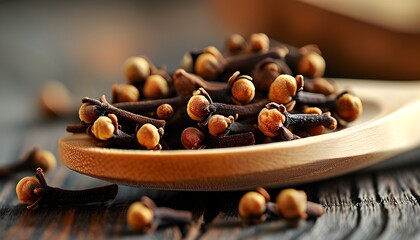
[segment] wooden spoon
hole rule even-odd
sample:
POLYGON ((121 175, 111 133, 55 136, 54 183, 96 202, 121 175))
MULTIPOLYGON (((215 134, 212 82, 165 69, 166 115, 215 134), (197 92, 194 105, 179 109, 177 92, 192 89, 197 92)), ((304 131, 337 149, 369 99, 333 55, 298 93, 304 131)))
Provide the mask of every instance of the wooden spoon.
POLYGON ((152 151, 111 149, 95 147, 91 140, 84 134, 69 135, 59 139, 59 154, 64 165, 77 172, 116 183, 146 188, 180 190, 211 191, 253 189, 259 186, 269 187, 290 185, 328 178, 364 168, 416 147, 420 146, 420 82, 353 80, 338 79, 337 84, 340 89, 351 90, 362 99, 364 110, 363 115, 348 127, 339 131, 292 141, 222 149, 152 151))

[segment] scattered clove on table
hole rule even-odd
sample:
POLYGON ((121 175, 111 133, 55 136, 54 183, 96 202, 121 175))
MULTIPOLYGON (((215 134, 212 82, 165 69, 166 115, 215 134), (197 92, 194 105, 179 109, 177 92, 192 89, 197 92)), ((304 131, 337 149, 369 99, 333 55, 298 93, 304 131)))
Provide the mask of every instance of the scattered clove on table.
POLYGON ((114 199, 118 192, 118 186, 115 184, 95 188, 80 190, 65 190, 47 185, 46 179, 43 171, 41 168, 37 168, 35 176, 30 176, 22 178, 16 185, 16 193, 19 200, 23 203, 29 205, 26 207, 30 210, 35 210, 40 206, 45 205, 49 206, 54 205, 78 205, 97 202, 105 202, 114 199))

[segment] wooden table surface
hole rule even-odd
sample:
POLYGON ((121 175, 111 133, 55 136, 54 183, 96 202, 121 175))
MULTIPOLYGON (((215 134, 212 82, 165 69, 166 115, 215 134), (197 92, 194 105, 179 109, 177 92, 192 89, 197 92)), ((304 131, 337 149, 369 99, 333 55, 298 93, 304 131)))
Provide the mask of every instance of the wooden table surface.
MULTIPOLYGON (((293 187, 306 191, 310 200, 321 203, 326 209, 325 215, 318 219, 310 219, 301 223, 298 228, 289 227, 284 220, 272 220, 256 225, 242 225, 236 210, 239 199, 245 192, 185 192, 163 191, 120 186, 116 199, 102 204, 93 204, 86 206, 66 206, 42 207, 35 211, 29 211, 17 199, 15 189, 17 181, 23 177, 35 173, 27 172, 0 179, 0 239, 81 239, 136 238, 181 239, 189 232, 182 227, 176 226, 161 228, 154 233, 142 234, 131 231, 127 224, 126 217, 128 205, 146 195, 155 200, 158 205, 193 211, 194 216, 199 217, 203 212, 205 223, 197 236, 201 239, 245 239, 249 238, 290 239, 409 239, 420 238, 420 164, 420 149, 415 149, 372 168, 336 178, 293 187)), ((19 157, 35 143, 42 148, 53 151, 57 155, 57 139, 65 133, 66 120, 49 120, 28 124, 22 124, 13 128, 3 128, 0 140, 1 164, 6 164, 19 157)), ((46 174, 49 185, 69 189, 82 189, 108 184, 105 182, 76 173, 59 163, 56 169, 46 174)), ((270 195, 274 198, 281 189, 269 189, 270 195)))
MULTIPOLYGON (((141 1, 130 4, 104 4, 94 1, 80 1, 75 5, 64 3, 25 3, 21 1, 4 1, 0 10, 0 108, 0 165, 8 165, 35 146, 52 151, 58 159, 58 139, 66 134, 65 127, 69 120, 47 120, 41 117, 37 108, 36 98, 40 88, 47 80, 56 79, 67 84, 79 105, 82 96, 97 97, 104 93, 109 94, 111 83, 123 82, 120 65, 127 57, 137 54, 149 55, 158 64, 176 65, 185 51, 195 47, 204 47, 208 45, 221 45, 230 30, 217 25, 218 16, 209 12, 209 7, 196 1, 189 1, 181 7, 174 3, 162 8, 160 4, 145 4, 141 1), (186 27, 193 22, 200 27, 186 27)), ((196 237, 202 239, 247 239, 251 238, 288 239, 420 239, 420 147, 377 166, 332 179, 292 187, 306 191, 310 200, 321 203, 326 209, 325 215, 318 219, 310 219, 301 223, 298 228, 289 227, 284 220, 272 220, 256 225, 242 225, 237 213, 238 200, 245 192, 182 192, 151 190, 120 186, 116 199, 107 203, 82 206, 66 206, 42 207, 35 211, 29 211, 18 201, 15 191, 16 184, 22 177, 34 175, 36 171, 17 174, 0 179, 0 239, 149 239, 179 239, 184 237, 186 231, 179 227, 162 228, 151 234, 142 234, 131 231, 127 225, 126 216, 128 205, 146 195, 155 200, 157 205, 193 211, 195 217, 203 213, 205 223, 196 237)), ((49 185, 66 189, 83 189, 104 185, 108 183, 71 171, 59 162, 56 168, 46 174, 49 185)), ((282 189, 269 189, 272 198, 282 189)))

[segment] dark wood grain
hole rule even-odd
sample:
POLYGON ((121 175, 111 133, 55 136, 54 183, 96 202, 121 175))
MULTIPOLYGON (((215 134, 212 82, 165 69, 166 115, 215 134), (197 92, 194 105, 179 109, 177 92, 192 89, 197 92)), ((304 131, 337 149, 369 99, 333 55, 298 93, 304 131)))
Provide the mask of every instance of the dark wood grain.
MULTIPOLYGON (((318 219, 309 219, 301 222, 297 228, 290 227, 283 219, 270 220, 256 225, 244 225, 237 214, 237 204, 244 192, 188 192, 162 191, 121 186, 115 200, 106 203, 81 206, 62 206, 42 207, 35 211, 28 211, 18 200, 15 193, 15 185, 20 178, 27 175, 34 175, 34 172, 23 173, 0 179, 0 239, 94 239, 127 238, 181 239, 189 234, 187 226, 172 226, 158 229, 155 233, 142 234, 131 231, 126 222, 126 213, 129 205, 144 195, 151 197, 158 205, 192 211, 196 220, 203 214, 204 225, 196 232, 191 232, 192 239, 247 239, 251 238, 288 239, 412 239, 420 238, 420 205, 420 163, 415 162, 420 159, 418 151, 410 156, 411 164, 397 164, 369 170, 323 181, 293 187, 307 191, 310 200, 321 203, 326 209, 325 215, 318 219)), ((51 150, 57 154, 57 140, 64 132, 65 122, 48 122, 50 123, 23 127, 7 140, 0 138, 8 145, 0 147, 5 153, 2 157, 1 164, 8 164, 12 159, 16 159, 36 143, 39 147, 51 150)), ((49 185, 69 189, 83 189, 107 184, 106 182, 85 176, 71 171, 59 163, 56 169, 46 174, 49 185)), ((268 189, 273 199, 281 189, 268 189)), ((391 161, 397 162, 402 156, 391 161)))

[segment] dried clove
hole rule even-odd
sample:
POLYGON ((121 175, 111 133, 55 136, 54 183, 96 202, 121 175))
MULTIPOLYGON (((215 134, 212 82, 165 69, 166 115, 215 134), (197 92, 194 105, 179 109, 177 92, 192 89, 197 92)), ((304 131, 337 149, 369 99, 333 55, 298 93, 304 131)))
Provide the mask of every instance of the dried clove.
POLYGON ((257 191, 251 191, 244 194, 241 198, 238 205, 238 212, 240 216, 245 223, 260 223, 266 220, 268 215, 266 214, 267 210, 271 207, 268 207, 269 200, 262 194, 257 191))
POLYGON ((289 188, 281 191, 276 198, 276 208, 279 214, 292 226, 298 227, 300 220, 308 218, 308 217, 315 218, 319 217, 323 215, 325 211, 323 206, 319 204, 312 202, 308 201, 306 193, 303 191, 289 188))
POLYGON ((251 76, 253 77, 256 88, 261 92, 267 93, 271 85, 274 81, 279 75, 284 74, 292 75, 292 72, 283 59, 266 58, 259 62, 255 67, 252 72, 251 76))
POLYGON ((27 208, 30 210, 35 210, 42 205, 78 205, 96 202, 103 202, 114 199, 118 191, 118 186, 115 184, 83 190, 65 190, 53 187, 47 185, 44 173, 41 168, 37 168, 36 175, 31 177, 24 177, 17 183, 16 190, 16 194, 21 202, 28 205, 27 208))
POLYGON ((288 50, 282 47, 276 47, 272 48, 265 52, 259 52, 251 54, 243 54, 229 57, 225 59, 225 63, 223 67, 223 71, 219 74, 222 76, 231 75, 235 72, 238 71, 244 74, 250 75, 252 71, 257 64, 263 60, 267 58, 278 59, 284 59, 284 58, 288 50))
POLYGON ((65 85, 60 82, 56 81, 51 81, 44 85, 41 90, 39 98, 40 106, 44 114, 48 117, 55 117, 62 118, 72 116, 73 111, 74 109, 70 91, 69 91, 65 85))
POLYGON ((172 225, 182 225, 191 224, 193 221, 193 217, 191 211, 177 210, 173 209, 164 207, 157 207, 153 200, 145 196, 143 196, 140 201, 135 202, 130 205, 127 211, 127 221, 131 229, 135 231, 146 232, 152 232, 160 227, 172 225))
POLYGON ((355 120, 362 114, 363 110, 361 99, 356 96, 346 91, 343 92, 335 96, 326 96, 322 94, 306 92, 302 91, 295 95, 294 99, 298 105, 303 106, 310 106, 329 109, 332 112, 337 114, 337 116, 347 122, 351 122, 355 120))
POLYGON ((171 91, 169 84, 167 79, 166 79, 160 75, 156 74, 154 74, 147 77, 143 86, 142 91, 143 96, 147 99, 160 99, 168 97, 170 95, 171 91))
POLYGON ((12 165, 8 166, 4 166, 0 168, 0 178, 4 177, 24 171, 31 171, 39 167, 44 169, 47 171, 54 169, 56 165, 56 159, 54 155, 50 151, 44 150, 38 148, 34 148, 28 152, 21 160, 17 161, 12 165))
POLYGON ((165 121, 151 118, 144 116, 132 113, 118 108, 108 103, 104 95, 98 100, 86 97, 82 99, 83 104, 79 111, 79 116, 81 120, 87 123, 91 123, 95 120, 100 116, 107 114, 115 114, 119 120, 135 126, 140 124, 141 125, 148 123, 152 124, 158 128, 161 128, 165 126, 165 121))
POLYGON ((225 58, 216 47, 207 47, 202 51, 198 51, 185 55, 189 57, 184 57, 183 66, 182 68, 192 72, 207 80, 211 80, 226 79, 226 76, 231 76, 234 72, 238 71, 243 74, 250 75, 252 70, 255 66, 259 62, 267 58, 280 59, 284 59, 288 51, 285 47, 279 46, 263 51, 254 52, 250 54, 242 54, 230 56, 225 58))
POLYGON ((322 77, 324 74, 326 66, 326 63, 324 59, 318 46, 312 44, 303 46, 304 47, 299 48, 283 43, 272 40, 271 39, 270 44, 276 46, 280 46, 287 49, 287 53, 284 58, 287 64, 290 68, 294 74, 298 74, 302 75, 306 77, 313 78, 322 77))
POLYGON ((281 119, 282 121, 282 125, 286 127, 293 126, 310 126, 322 124, 324 126, 334 131, 337 126, 337 120, 331 116, 330 112, 326 112, 321 114, 292 114, 287 111, 285 106, 281 104, 273 103, 273 102, 266 105, 266 108, 268 111, 273 110, 278 110, 285 117, 281 119))
POLYGON ((236 72, 229 78, 227 83, 215 82, 209 82, 194 74, 186 72, 184 69, 177 69, 173 75, 174 83, 175 88, 178 93, 184 96, 191 96, 193 92, 199 88, 205 89, 207 93, 211 96, 214 101, 218 102, 229 103, 242 104, 246 104, 250 102, 254 99, 255 93, 255 88, 252 82, 252 77, 245 75, 238 75, 241 73, 236 72))
POLYGON ((140 99, 140 95, 139 91, 134 85, 128 84, 114 84, 112 87, 112 103, 125 102, 134 102, 139 100, 140 99))
POLYGON ((198 75, 204 78, 204 79, 213 80, 218 77, 218 75, 222 72, 224 67, 225 59, 218 49, 217 48, 213 46, 208 46, 210 47, 205 48, 201 54, 197 57, 195 62, 194 65, 194 72, 198 75))

